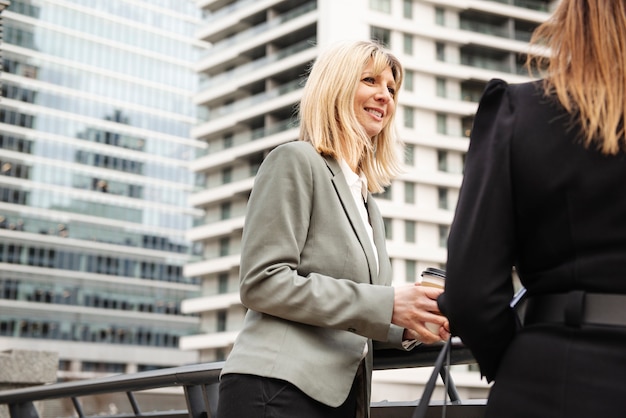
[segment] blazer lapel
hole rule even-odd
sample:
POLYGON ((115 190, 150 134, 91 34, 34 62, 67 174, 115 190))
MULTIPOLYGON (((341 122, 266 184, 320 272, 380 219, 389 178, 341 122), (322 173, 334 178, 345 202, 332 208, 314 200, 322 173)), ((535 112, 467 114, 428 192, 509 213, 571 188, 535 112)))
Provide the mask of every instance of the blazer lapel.
MULTIPOLYGON (((376 261, 376 257, 365 228, 362 221, 348 185, 338 162, 332 158, 324 157, 328 167, 332 175, 331 179, 337 192, 339 198, 355 233, 365 253, 368 263, 370 274, 370 282, 374 283, 378 275, 376 261)), ((374 231, 374 236, 376 240, 377 231, 374 231)), ((380 244, 376 242, 377 247, 380 244)))
POLYGON ((392 275, 391 266, 386 248, 386 239, 384 225, 380 211, 375 201, 370 193, 368 191, 367 205, 371 226, 372 224, 374 241, 378 255, 378 265, 379 263, 378 275, 372 276, 379 280, 374 281, 374 284, 381 284, 390 285, 392 275), (386 280, 389 282, 384 282, 386 280))

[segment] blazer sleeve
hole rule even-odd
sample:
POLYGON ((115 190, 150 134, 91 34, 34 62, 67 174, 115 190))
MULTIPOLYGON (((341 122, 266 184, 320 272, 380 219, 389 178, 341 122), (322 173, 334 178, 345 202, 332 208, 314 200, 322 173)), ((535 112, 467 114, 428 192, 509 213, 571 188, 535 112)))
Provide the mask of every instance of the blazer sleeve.
MULTIPOLYGON (((363 282, 342 278, 332 277, 320 271, 314 271, 304 275, 299 274, 301 259, 311 228, 317 228, 312 224, 314 199, 318 199, 318 207, 328 207, 325 203, 334 197, 327 194, 335 191, 325 189, 320 183, 331 185, 327 165, 308 143, 297 143, 276 148, 265 159, 255 179, 254 187, 249 200, 242 240, 240 283, 241 302, 248 308, 256 311, 303 324, 349 331, 373 339, 388 340, 393 307, 393 287, 369 284, 369 272, 364 266, 365 276, 363 282)), ((318 264, 345 263, 345 260, 335 260, 334 252, 346 243, 333 241, 336 237, 329 236, 324 248, 319 248, 318 264)), ((333 217, 346 217, 344 212, 330 213, 314 217, 333 223, 333 217)))
POLYGON ((440 309, 449 318, 452 334, 460 337, 465 345, 469 347, 478 363, 482 374, 489 381, 493 380, 504 352, 512 339, 516 328, 513 314, 509 306, 513 293, 512 272, 515 250, 515 230, 514 205, 511 176, 510 153, 515 118, 509 87, 503 80, 492 80, 488 84, 483 94, 474 120, 459 199, 448 240, 447 278, 444 293, 439 300, 440 309))

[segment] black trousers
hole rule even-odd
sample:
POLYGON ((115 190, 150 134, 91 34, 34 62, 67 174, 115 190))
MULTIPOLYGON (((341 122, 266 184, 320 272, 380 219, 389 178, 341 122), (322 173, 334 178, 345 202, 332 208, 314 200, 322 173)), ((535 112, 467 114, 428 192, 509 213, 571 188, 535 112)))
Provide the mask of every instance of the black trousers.
POLYGON ((334 408, 312 399, 291 383, 282 380, 245 374, 227 374, 222 377, 220 384, 217 418, 351 418, 356 416, 358 386, 355 382, 347 399, 341 406, 334 408))

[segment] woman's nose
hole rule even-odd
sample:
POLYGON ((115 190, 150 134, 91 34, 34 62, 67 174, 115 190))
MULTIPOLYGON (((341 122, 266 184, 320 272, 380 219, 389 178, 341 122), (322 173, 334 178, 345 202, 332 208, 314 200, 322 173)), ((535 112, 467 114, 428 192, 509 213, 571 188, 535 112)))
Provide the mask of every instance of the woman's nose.
POLYGON ((391 100, 392 96, 388 89, 386 88, 382 88, 384 89, 380 89, 376 94, 376 98, 377 100, 386 102, 390 100, 391 100))

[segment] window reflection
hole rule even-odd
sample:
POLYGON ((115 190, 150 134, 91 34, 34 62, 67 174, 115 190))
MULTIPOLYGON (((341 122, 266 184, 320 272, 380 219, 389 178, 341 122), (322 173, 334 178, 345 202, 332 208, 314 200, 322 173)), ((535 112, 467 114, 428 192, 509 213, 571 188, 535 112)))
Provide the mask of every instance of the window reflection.
MULTIPOLYGON (((179 305, 174 301, 182 299, 178 291, 161 290, 163 297, 152 300, 140 293, 134 294, 125 289, 104 291, 98 288, 88 286, 82 287, 72 287, 65 284, 50 285, 47 280, 43 283, 29 279, 11 278, 0 278, 0 299, 52 304, 61 304, 103 309, 115 309, 127 311, 156 313, 166 315, 180 315, 179 305)), ((14 317, 6 312, 0 315, 0 336, 53 339, 121 344, 145 345, 177 348, 179 336, 188 334, 192 329, 165 330, 155 326, 122 326, 118 324, 100 323, 92 318, 88 323, 54 318, 14 317)))
MULTIPOLYGON (((14 318, 7 315, 0 315, 0 336, 21 338, 55 339, 98 343, 119 344, 148 346, 178 348, 178 343, 181 336, 188 335, 188 332, 177 330, 167 330, 156 327, 142 327, 120 326, 113 324, 81 323, 66 321, 56 321, 51 319, 21 318, 14 318)), ((92 363, 87 362, 87 369, 93 367, 92 363)))
MULTIPOLYGON (((108 256, 85 253, 84 250, 58 249, 32 244, 19 245, 5 241, 0 241, 0 262, 66 270, 80 271, 97 274, 182 283, 193 283, 195 279, 184 277, 182 273, 182 262, 152 261, 143 261, 133 258, 115 255, 108 256)), ((69 233, 65 226, 64 227, 57 227, 57 235, 62 236, 69 233)), ((15 229, 16 225, 12 223, 7 224, 6 219, 2 219, 8 229, 15 229)))

